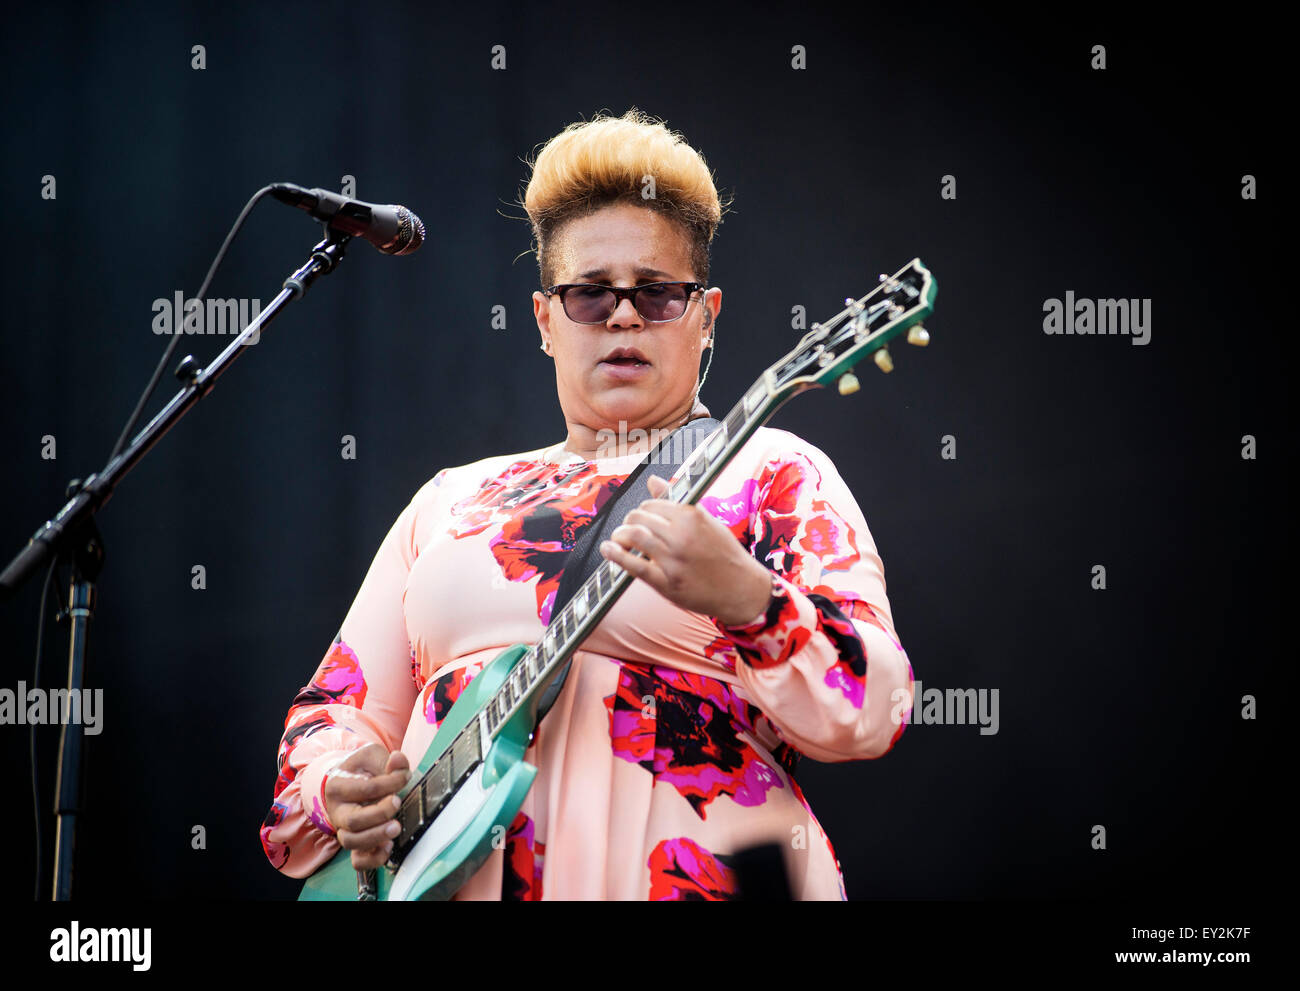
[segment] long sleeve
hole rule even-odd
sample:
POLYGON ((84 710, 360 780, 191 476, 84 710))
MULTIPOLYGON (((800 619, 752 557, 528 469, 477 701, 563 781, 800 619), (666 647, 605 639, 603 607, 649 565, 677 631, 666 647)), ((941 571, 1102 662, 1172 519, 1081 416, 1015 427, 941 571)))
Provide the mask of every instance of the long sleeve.
MULTIPOLYGON (((833 762, 879 757, 888 751, 904 730, 903 714, 911 708, 914 672, 897 636, 885 590, 883 565, 860 508, 828 456, 813 446, 799 440, 790 450, 771 451, 749 493, 749 515, 732 521, 733 531, 775 575, 774 595, 764 615, 747 624, 729 626, 714 619, 714 625, 737 652, 736 675, 784 741, 815 760, 833 762)), ((772 431, 797 442, 794 435, 772 431)))
POLYGON ((404 613, 404 592, 417 551, 415 528, 420 512, 442 472, 417 493, 395 522, 381 544, 334 641, 309 683, 298 692, 288 711, 278 753, 278 771, 273 804, 261 830, 262 845, 272 865, 291 877, 307 877, 337 853, 339 846, 325 811, 324 788, 330 772, 354 751, 374 741, 391 751, 399 747, 418 692, 411 674, 411 650, 404 613))

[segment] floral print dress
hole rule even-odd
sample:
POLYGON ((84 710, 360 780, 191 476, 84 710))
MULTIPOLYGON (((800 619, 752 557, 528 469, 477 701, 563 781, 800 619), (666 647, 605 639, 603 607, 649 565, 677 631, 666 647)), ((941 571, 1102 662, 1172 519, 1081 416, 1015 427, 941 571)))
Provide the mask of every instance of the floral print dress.
MULTIPOLYGON (((539 773, 502 843, 455 895, 455 900, 646 900, 729 899, 737 896, 736 852, 764 843, 780 845, 793 898, 843 900, 844 881, 836 855, 794 777, 800 755, 826 763, 871 758, 885 754, 903 732, 913 686, 913 671, 894 629, 880 558, 859 507, 827 455, 789 431, 761 426, 710 486, 700 503, 777 576, 778 592, 764 614, 738 627, 680 608, 641 581, 633 581, 574 657, 567 680, 524 757, 539 773)), ((280 747, 273 803, 260 832, 271 865, 291 877, 304 879, 340 850, 324 808, 323 789, 331 770, 356 749, 374 740, 405 753, 414 769, 461 690, 505 648, 539 641, 550 617, 562 569, 575 540, 643 455, 591 460, 539 450, 441 470, 418 491, 387 533, 335 638, 311 680, 291 702, 280 747)))

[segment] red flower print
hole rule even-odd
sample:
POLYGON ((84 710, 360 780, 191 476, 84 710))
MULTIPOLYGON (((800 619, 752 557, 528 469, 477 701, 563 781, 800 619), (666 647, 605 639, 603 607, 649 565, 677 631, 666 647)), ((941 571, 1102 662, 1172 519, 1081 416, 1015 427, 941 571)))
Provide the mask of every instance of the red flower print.
POLYGON ((665 840, 656 845, 647 861, 650 872, 649 901, 675 900, 730 900, 736 895, 736 880, 734 871, 724 865, 707 850, 689 838, 679 837, 665 840))

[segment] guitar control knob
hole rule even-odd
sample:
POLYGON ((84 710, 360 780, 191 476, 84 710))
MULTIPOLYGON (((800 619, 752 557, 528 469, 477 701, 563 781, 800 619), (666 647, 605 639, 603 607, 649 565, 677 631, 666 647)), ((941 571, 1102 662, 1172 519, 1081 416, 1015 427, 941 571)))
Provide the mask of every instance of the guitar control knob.
POLYGON ((890 354, 886 348, 882 348, 874 353, 874 358, 875 362, 882 372, 888 373, 892 371, 894 366, 890 354))
POLYGON ((838 390, 840 395, 849 395, 858 391, 860 387, 860 383, 856 377, 852 372, 845 372, 838 380, 838 390))
POLYGON ((928 332, 922 324, 918 323, 909 329, 907 336, 907 343, 918 346, 924 346, 928 345, 930 338, 928 332))

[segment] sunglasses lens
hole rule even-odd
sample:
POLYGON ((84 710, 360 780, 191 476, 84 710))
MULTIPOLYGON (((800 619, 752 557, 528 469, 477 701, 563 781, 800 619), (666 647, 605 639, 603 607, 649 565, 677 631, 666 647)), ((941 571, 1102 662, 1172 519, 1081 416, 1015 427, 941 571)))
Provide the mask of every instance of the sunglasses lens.
POLYGON ((682 315, 685 310, 687 296, 686 287, 678 285, 650 285, 641 289, 636 296, 637 309, 643 318, 652 321, 667 321, 676 319, 682 315))
POLYGON ((607 290, 593 286, 579 286, 568 289, 563 296, 563 305, 566 313, 573 321, 585 323, 604 322, 615 309, 615 295, 607 290))

